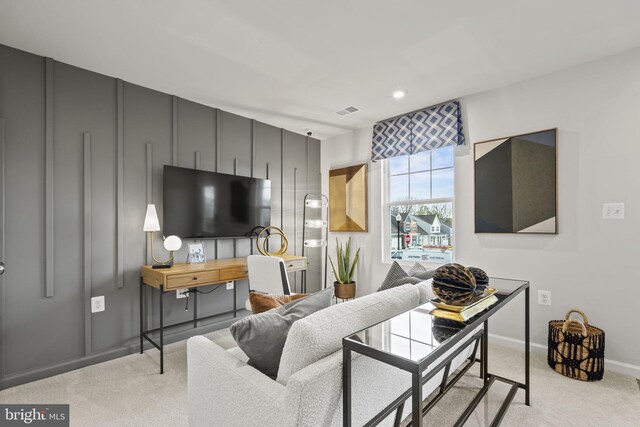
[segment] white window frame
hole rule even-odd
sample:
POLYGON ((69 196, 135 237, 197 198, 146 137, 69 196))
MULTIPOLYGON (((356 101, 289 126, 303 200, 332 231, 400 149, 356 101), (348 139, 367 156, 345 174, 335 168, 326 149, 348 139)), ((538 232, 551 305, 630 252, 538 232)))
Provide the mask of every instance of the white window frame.
POLYGON ((395 261, 404 267, 411 267, 415 262, 419 262, 427 268, 436 268, 443 264, 426 261, 404 260, 392 259, 390 251, 391 245, 391 234, 389 216, 391 206, 400 204, 411 205, 436 204, 439 203, 451 203, 452 207, 452 222, 451 227, 453 232, 449 243, 453 245, 452 252, 452 258, 451 262, 455 262, 456 258, 456 227, 455 220, 456 216, 455 211, 455 182, 456 178, 455 155, 455 149, 454 152, 453 178, 454 182, 454 196, 447 198, 439 198, 389 202, 389 195, 390 178, 389 171, 389 159, 381 160, 381 179, 382 209, 383 209, 381 217, 384 218, 382 226, 382 263, 390 264, 395 261))

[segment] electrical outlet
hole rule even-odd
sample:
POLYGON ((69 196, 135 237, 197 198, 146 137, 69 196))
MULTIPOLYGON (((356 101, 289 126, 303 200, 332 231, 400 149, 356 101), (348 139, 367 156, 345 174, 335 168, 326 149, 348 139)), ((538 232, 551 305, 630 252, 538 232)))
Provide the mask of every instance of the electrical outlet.
POLYGON ((546 305, 550 306, 551 304, 551 291, 545 290, 538 290, 538 304, 541 305, 546 305))
POLYGON ((229 290, 233 290, 234 288, 234 281, 230 281, 226 283, 226 289, 229 290))
POLYGON ((624 203, 603 203, 603 219, 624 219, 625 215, 624 208, 624 203))
POLYGON ((105 311, 105 298, 106 297, 102 296, 91 297, 91 312, 94 313, 101 312, 105 311))
POLYGON ((176 298, 178 299, 182 299, 187 298, 189 290, 188 288, 181 288, 176 290, 176 298))

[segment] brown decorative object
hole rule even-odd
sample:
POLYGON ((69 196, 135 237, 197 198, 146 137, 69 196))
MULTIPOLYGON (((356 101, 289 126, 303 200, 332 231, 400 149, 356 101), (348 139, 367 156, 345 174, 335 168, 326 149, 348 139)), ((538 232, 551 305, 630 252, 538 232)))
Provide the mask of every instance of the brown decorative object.
POLYGON ((450 305, 465 305, 471 301, 476 295, 475 291, 476 283, 474 275, 465 267, 459 264, 453 263, 442 265, 434 273, 432 284, 432 289, 435 295, 443 302, 450 305))
POLYGON ((336 298, 345 299, 351 299, 355 298, 356 290, 356 282, 346 283, 342 284, 338 282, 334 282, 334 290, 336 298))
POLYGON ((585 381, 597 381, 602 379, 604 370, 605 336, 604 331, 589 324, 587 316, 581 311, 577 309, 572 309, 567 312, 564 320, 553 320, 549 322, 548 347, 548 365, 557 372, 567 377, 585 381), (582 317, 582 321, 577 319, 570 318, 571 313, 577 313, 582 317))
POLYGON ((283 305, 301 298, 308 296, 308 294, 279 295, 265 294, 256 292, 249 292, 249 300, 253 314, 261 313, 283 305))
POLYGON ((329 219, 330 231, 368 232, 368 171, 367 164, 362 164, 329 171, 329 219))

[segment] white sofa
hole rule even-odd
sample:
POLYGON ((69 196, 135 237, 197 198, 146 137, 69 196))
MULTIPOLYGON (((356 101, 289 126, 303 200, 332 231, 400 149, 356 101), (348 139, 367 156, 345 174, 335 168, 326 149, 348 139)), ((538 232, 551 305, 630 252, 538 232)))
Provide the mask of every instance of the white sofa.
MULTIPOLYGON (((201 335, 188 340, 188 402, 189 422, 192 427, 217 426, 342 426, 342 338, 426 302, 431 296, 430 281, 416 285, 407 285, 372 294, 324 309, 294 323, 289 332, 280 363, 277 380, 273 380, 247 364, 245 354, 237 347, 226 350, 201 335)), ((387 406, 411 385, 410 374, 355 353, 352 362, 352 424, 360 427, 387 406)), ((442 372, 424 385, 423 396, 427 396, 438 387, 442 379, 442 372)), ((467 348, 456 357, 451 368, 451 373, 470 356, 473 348, 467 348)), ((405 417, 410 412, 411 404, 410 400, 404 404, 405 417)), ((393 414, 379 425, 393 425, 393 414)))

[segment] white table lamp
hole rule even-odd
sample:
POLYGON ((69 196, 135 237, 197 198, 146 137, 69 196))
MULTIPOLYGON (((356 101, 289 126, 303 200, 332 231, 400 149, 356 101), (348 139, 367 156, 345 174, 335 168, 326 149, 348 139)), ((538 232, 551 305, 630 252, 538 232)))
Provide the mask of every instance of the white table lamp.
POLYGON ((155 268, 169 268, 173 263, 174 257, 174 253, 182 247, 182 240, 177 236, 168 236, 164 241, 164 247, 170 254, 169 260, 165 261, 160 261, 155 257, 154 248, 154 234, 156 231, 160 231, 160 227, 156 209, 154 204, 148 204, 143 227, 143 231, 150 233, 151 245, 151 255, 153 259, 157 264, 152 267, 155 268))

